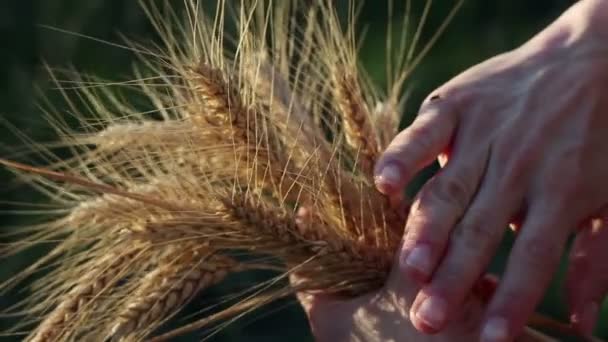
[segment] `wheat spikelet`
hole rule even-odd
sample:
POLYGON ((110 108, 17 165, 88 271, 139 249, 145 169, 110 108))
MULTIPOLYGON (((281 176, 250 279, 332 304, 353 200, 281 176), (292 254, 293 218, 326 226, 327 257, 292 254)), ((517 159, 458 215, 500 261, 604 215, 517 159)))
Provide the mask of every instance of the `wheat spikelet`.
POLYGON ((247 109, 243 108, 239 97, 235 94, 238 90, 235 85, 226 81, 223 73, 220 69, 214 68, 208 65, 202 64, 192 71, 191 86, 202 101, 203 113, 197 113, 191 116, 195 123, 206 124, 217 127, 224 127, 228 128, 232 124, 235 130, 234 136, 243 139, 246 144, 249 137, 248 131, 249 113, 247 109))
POLYGON ((346 70, 342 69, 338 69, 334 75, 335 88, 334 88, 336 100, 342 116, 344 133, 348 144, 356 156, 357 162, 362 172, 368 176, 372 175, 374 166, 379 152, 376 135, 370 121, 370 115, 367 106, 362 97, 356 78, 346 70))
POLYGON ((207 248, 196 246, 181 252, 176 251, 165 258, 156 269, 142 279, 141 284, 126 304, 123 310, 118 313, 118 318, 111 328, 110 333, 111 339, 117 341, 136 331, 150 331, 152 327, 179 309, 202 290, 220 282, 229 272, 236 271, 238 265, 236 261, 226 257, 215 255, 210 255, 207 248))
POLYGON ((242 155, 237 154, 236 159, 245 158, 244 163, 248 169, 252 169, 256 180, 260 185, 278 189, 281 198, 297 196, 299 189, 293 187, 299 184, 294 180, 289 179, 291 175, 287 171, 288 161, 285 155, 277 148, 273 130, 267 126, 264 120, 253 106, 247 107, 238 95, 236 82, 230 82, 230 77, 225 77, 221 70, 202 64, 194 70, 194 75, 191 80, 196 95, 200 96, 205 111, 204 115, 193 115, 193 122, 206 124, 220 129, 219 134, 223 135, 220 139, 224 139, 238 147, 243 147, 246 151, 241 151, 242 155))
POLYGON ((384 150, 398 133, 399 122, 400 118, 399 110, 397 110, 396 105, 390 101, 378 102, 373 112, 372 116, 374 119, 374 124, 378 141, 379 150, 384 150))
POLYGON ((125 251, 117 252, 106 256, 103 260, 94 263, 92 268, 79 282, 74 288, 67 293, 54 310, 49 313, 45 319, 31 336, 28 340, 34 342, 55 341, 69 336, 77 328, 77 316, 82 315, 84 310, 93 310, 93 304, 104 291, 108 291, 120 278, 122 268, 129 264, 142 250, 138 248, 130 248, 125 251))
POLYGON ((97 151, 111 152, 117 150, 127 148, 151 146, 161 146, 165 148, 172 146, 182 146, 196 138, 191 132, 190 123, 186 121, 181 122, 144 120, 140 122, 134 122, 114 123, 105 127, 102 131, 76 138, 81 144, 90 144, 95 145, 97 151))
POLYGON ((357 243, 358 236, 351 232, 340 232, 317 224, 311 229, 304 230, 296 224, 295 214, 276 208, 268 208, 243 198, 226 204, 229 210, 228 214, 241 223, 245 234, 239 242, 240 248, 249 248, 258 253, 267 253, 277 257, 285 262, 288 268, 299 265, 298 272, 310 279, 308 283, 301 285, 313 289, 323 289, 328 292, 335 292, 350 291, 356 288, 360 291, 365 287, 372 288, 379 285, 369 279, 378 279, 387 274, 392 257, 386 250, 375 248, 357 243), (362 275, 361 279, 353 279, 346 284, 335 284, 335 286, 327 286, 332 282, 333 274, 327 270, 334 266, 339 266, 349 263, 353 274, 362 275))

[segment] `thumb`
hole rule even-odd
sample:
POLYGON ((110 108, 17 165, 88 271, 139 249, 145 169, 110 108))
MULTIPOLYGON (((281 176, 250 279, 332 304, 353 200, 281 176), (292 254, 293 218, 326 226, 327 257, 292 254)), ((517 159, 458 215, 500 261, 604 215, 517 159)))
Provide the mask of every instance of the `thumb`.
POLYGON ((606 219, 593 219, 590 224, 579 232, 576 237, 570 255, 570 261, 566 279, 566 287, 567 297, 571 313, 571 322, 582 334, 591 335, 598 317, 600 305, 608 290, 608 263, 604 262, 608 257, 608 225, 606 219))

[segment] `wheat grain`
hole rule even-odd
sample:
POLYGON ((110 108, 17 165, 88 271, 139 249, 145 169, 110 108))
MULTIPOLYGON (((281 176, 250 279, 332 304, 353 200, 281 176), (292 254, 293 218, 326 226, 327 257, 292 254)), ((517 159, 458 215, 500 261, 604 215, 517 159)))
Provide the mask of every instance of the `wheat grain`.
MULTIPOLYGON (((387 273, 392 257, 386 250, 358 244, 354 235, 346 236, 330 228, 315 224, 315 228, 303 230, 297 225, 295 215, 276 208, 268 208, 248 200, 243 196, 239 196, 237 201, 226 202, 227 214, 237 221, 241 221, 244 235, 239 240, 239 248, 249 248, 258 253, 266 253, 277 257, 285 262, 288 267, 298 266, 299 272, 312 282, 307 285, 311 288, 323 288, 328 291, 339 292, 362 285, 356 280, 345 286, 336 286, 332 288, 326 284, 337 280, 325 271, 328 266, 349 264, 356 273, 369 275, 368 280, 387 273)), ((378 286, 373 281, 370 286, 378 286)))
POLYGON ((109 125, 102 131, 87 135, 74 137, 82 144, 90 144, 95 145, 96 150, 101 150, 110 152, 124 148, 142 147, 149 146, 160 146, 164 148, 169 148, 172 146, 182 146, 191 142, 202 142, 202 140, 196 140, 197 136, 192 133, 191 124, 186 121, 179 122, 171 121, 156 121, 147 120, 139 122, 134 122, 128 121, 121 123, 113 123, 109 125))
POLYGON ((124 268, 127 267, 142 250, 139 248, 128 248, 127 250, 113 253, 105 256, 102 260, 95 262, 92 268, 78 283, 74 288, 67 293, 54 310, 50 312, 44 320, 28 339, 29 341, 38 342, 55 341, 68 336, 79 327, 75 324, 77 321, 77 316, 84 314, 83 310, 92 310, 94 307, 94 303, 105 291, 109 291, 111 287, 119 281, 121 274, 124 274, 124 268))
POLYGON ((157 324, 178 310, 201 291, 221 281, 229 273, 237 270, 237 262, 229 258, 216 255, 210 255, 210 251, 206 248, 198 246, 184 249, 174 247, 174 253, 170 253, 155 270, 142 279, 141 284, 131 298, 126 302, 123 310, 118 312, 118 318, 111 328, 110 335, 113 340, 117 341, 137 331, 148 332, 157 324))
POLYGON ((343 128, 347 143, 355 155, 360 168, 367 177, 372 176, 374 166, 378 155, 379 149, 377 145, 377 138, 370 121, 370 113, 364 100, 357 80, 353 74, 344 69, 339 69, 334 73, 335 95, 336 99, 343 121, 343 128))
POLYGON ((244 169, 249 169, 259 187, 267 186, 272 193, 276 191, 280 194, 279 198, 296 197, 300 192, 297 180, 291 178, 288 159, 277 145, 278 140, 272 128, 267 125, 264 118, 257 111, 255 106, 245 106, 238 94, 238 85, 234 82, 229 82, 230 77, 225 77, 221 70, 202 64, 194 72, 191 81, 194 91, 201 98, 205 112, 203 116, 195 115, 191 118, 196 122, 219 128, 222 135, 219 139, 233 144, 237 147, 243 146, 245 150, 235 156, 237 160, 244 158, 244 169))
POLYGON ((378 142, 378 146, 380 150, 385 150, 398 132, 400 115, 395 103, 391 103, 394 101, 386 101, 384 102, 378 102, 373 111, 374 125, 378 142))

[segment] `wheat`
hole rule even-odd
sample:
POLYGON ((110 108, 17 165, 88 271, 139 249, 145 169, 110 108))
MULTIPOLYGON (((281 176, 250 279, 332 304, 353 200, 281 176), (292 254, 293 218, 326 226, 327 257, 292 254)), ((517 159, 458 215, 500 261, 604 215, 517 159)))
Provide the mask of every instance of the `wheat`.
POLYGON ((379 102, 374 109, 372 117, 374 118, 374 125, 376 129, 376 133, 380 150, 384 150, 398 133, 399 121, 400 118, 399 111, 396 104, 389 100, 384 102, 379 102))
POLYGON ((125 307, 117 314, 118 318, 111 328, 110 333, 112 340, 119 340, 136 331, 150 331, 153 326, 178 310, 202 290, 220 282, 230 272, 237 271, 238 265, 236 261, 226 257, 209 255, 208 248, 197 246, 191 246, 192 249, 177 248, 163 259, 158 267, 142 279, 141 283, 132 297, 125 303, 125 307))
POLYGON ((221 70, 203 64, 194 69, 191 81, 192 87, 202 104, 204 115, 193 115, 192 117, 195 123, 214 127, 219 129, 219 139, 245 149, 234 157, 238 160, 244 159, 245 169, 251 169, 254 174, 252 175, 261 187, 268 187, 272 192, 276 189, 282 198, 295 196, 299 193, 296 181, 289 179, 295 175, 289 174, 288 159, 277 145, 278 140, 274 135, 275 131, 268 126, 264 118, 258 112, 257 106, 246 106, 240 97, 237 82, 230 81, 231 77, 224 75, 221 70))
POLYGON ((74 288, 67 293, 54 310, 50 312, 29 340, 33 342, 38 342, 59 340, 63 338, 67 338, 78 328, 77 323, 78 315, 82 315, 85 310, 89 311, 94 309, 94 302, 100 299, 104 292, 110 291, 112 286, 121 279, 121 274, 124 268, 128 266, 133 260, 142 250, 139 248, 128 248, 126 251, 113 253, 105 256, 102 260, 93 262, 92 268, 79 282, 74 288))
POLYGON ((336 100, 342 116, 346 141, 357 157, 357 162, 360 168, 368 177, 372 175, 374 166, 377 158, 379 149, 377 145, 377 140, 375 132, 371 124, 369 111, 362 97, 361 90, 355 77, 345 69, 338 69, 334 76, 335 94, 336 100))
MULTIPOLYGON (((57 241, 52 250, 2 287, 8 288, 47 268, 52 270, 33 284, 31 296, 23 303, 28 314, 46 314, 27 338, 32 341, 98 340, 104 336, 115 340, 143 340, 204 289, 221 282, 227 274, 250 270, 274 270, 276 277, 257 285, 255 295, 238 297, 245 301, 157 338, 162 340, 193 329, 204 328, 223 319, 238 317, 258 306, 300 291, 317 291, 351 297, 381 288, 404 230, 406 200, 394 204, 373 188, 372 169, 380 151, 397 132, 403 84, 421 57, 410 60, 412 52, 400 46, 397 67, 387 69, 398 78, 384 90, 378 89, 368 81, 357 60, 353 6, 345 31, 331 0, 307 3, 294 0, 281 2, 243 1, 230 10, 226 1, 218 1, 214 14, 208 17, 194 0, 186 6, 184 23, 174 12, 163 12, 152 1, 143 6, 164 43, 159 51, 132 46, 144 66, 135 70, 136 80, 121 84, 78 81, 78 107, 67 94, 66 100, 82 127, 74 132, 61 117, 50 120, 63 142, 48 146, 34 144, 30 147, 49 163, 39 168, 0 160, 20 177, 61 206, 64 214, 24 230, 31 235, 7 249, 6 254, 19 252, 33 244, 57 241), (125 87, 154 109, 142 113, 130 99, 115 94, 125 87), (67 158, 58 158, 52 146, 67 147, 73 153, 67 158), (283 280, 296 271, 303 281, 289 285, 283 280), (371 113, 369 104, 382 103, 371 113), (233 256, 247 253, 245 260, 233 256)), ((38 320, 30 316, 21 326, 38 320)))

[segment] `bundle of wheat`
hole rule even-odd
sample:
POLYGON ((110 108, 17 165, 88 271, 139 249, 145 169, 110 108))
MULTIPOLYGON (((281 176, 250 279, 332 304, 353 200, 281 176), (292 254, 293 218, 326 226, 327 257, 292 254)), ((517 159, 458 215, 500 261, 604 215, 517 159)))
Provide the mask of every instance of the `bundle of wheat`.
POLYGON ((54 220, 29 228, 28 243, 16 244, 4 252, 12 254, 36 242, 59 241, 53 250, 5 286, 50 267, 52 271, 37 281, 27 303, 28 324, 43 318, 26 340, 37 341, 143 339, 207 287, 222 281, 227 274, 247 270, 272 270, 281 273, 280 280, 296 271, 302 277, 297 286, 284 282, 262 288, 254 297, 204 319, 190 328, 203 326, 299 291, 316 291, 351 296, 382 287, 404 229, 404 204, 391 202, 373 188, 372 168, 379 153, 396 133, 405 80, 432 42, 413 59, 413 52, 420 34, 418 29, 410 42, 405 34, 396 47, 398 58, 391 57, 388 96, 381 96, 358 65, 354 25, 355 9, 352 5, 347 25, 342 25, 330 0, 301 3, 297 1, 279 2, 245 1, 233 8, 219 0, 214 14, 206 17, 196 0, 189 3, 184 18, 150 4, 145 7, 165 45, 158 51, 132 46, 143 62, 134 81, 118 85, 132 90, 153 109, 143 113, 131 98, 121 98, 112 90, 116 84, 80 80, 78 92, 82 105, 72 108, 83 129, 75 133, 63 124, 54 125, 65 141, 52 146, 70 147, 72 157, 58 159, 50 148, 36 144, 37 153, 53 162, 39 168, 6 161, 2 163, 68 209, 54 220))

